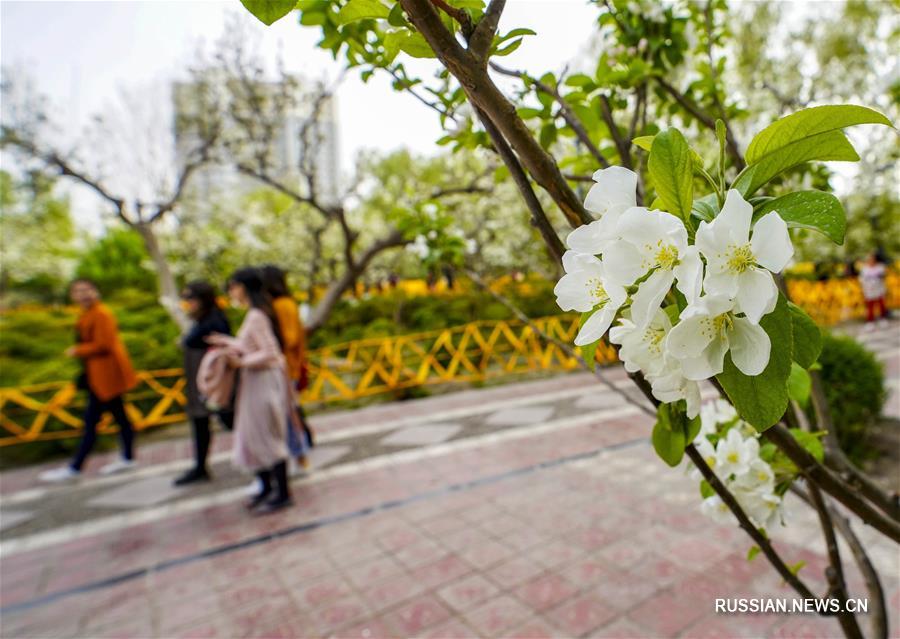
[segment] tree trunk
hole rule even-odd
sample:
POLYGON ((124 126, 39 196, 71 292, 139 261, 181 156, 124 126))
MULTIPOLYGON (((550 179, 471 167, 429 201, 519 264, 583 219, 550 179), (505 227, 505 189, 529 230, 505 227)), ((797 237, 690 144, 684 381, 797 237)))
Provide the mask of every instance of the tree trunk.
POLYGON ((157 276, 160 298, 160 302, 178 326, 182 332, 186 330, 190 323, 187 317, 180 307, 180 298, 178 288, 173 274, 160 247, 156 236, 151 225, 147 223, 138 223, 133 226, 141 236, 149 255, 153 261, 157 276))
POLYGON ((352 264, 348 264, 343 274, 328 287, 321 301, 312 311, 310 320, 306 327, 308 333, 312 333, 323 325, 333 311, 336 305, 345 292, 353 286, 375 256, 387 249, 402 246, 407 243, 399 231, 393 231, 391 234, 375 242, 352 264))

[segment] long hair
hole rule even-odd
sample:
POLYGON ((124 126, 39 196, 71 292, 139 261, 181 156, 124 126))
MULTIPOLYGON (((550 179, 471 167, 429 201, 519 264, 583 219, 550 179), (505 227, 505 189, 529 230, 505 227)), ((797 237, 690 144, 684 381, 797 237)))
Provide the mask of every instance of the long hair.
POLYGON ((190 282, 186 285, 182 294, 182 298, 196 300, 199 304, 199 309, 193 314, 193 319, 200 321, 216 312, 221 312, 217 299, 217 293, 214 286, 206 281, 199 280, 190 282))
POLYGON ((248 267, 234 271, 227 281, 243 285, 247 293, 251 307, 261 310, 269 319, 270 325, 282 350, 284 345, 278 321, 271 303, 271 298, 264 288, 262 276, 259 269, 248 267))
POLYGON ((286 272, 277 266, 269 264, 260 267, 261 272, 265 289, 273 300, 282 297, 290 297, 290 292, 286 280, 286 272))

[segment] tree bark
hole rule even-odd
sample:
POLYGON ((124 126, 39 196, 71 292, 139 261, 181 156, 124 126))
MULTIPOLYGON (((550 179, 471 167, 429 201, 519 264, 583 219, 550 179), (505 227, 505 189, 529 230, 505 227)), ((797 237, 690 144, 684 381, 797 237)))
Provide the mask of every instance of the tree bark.
POLYGON ((180 297, 176 281, 160 246, 154 230, 150 224, 144 222, 131 225, 140 235, 155 267, 159 289, 160 302, 176 323, 182 332, 186 330, 190 323, 187 317, 180 307, 179 301, 180 297))

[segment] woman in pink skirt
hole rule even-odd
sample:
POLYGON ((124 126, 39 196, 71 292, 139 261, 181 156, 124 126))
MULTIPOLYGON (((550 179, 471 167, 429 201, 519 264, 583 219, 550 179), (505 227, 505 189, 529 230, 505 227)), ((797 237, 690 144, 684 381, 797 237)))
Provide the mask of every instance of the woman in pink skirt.
POLYGON ((243 323, 235 337, 217 334, 207 338, 208 343, 228 348, 230 365, 239 369, 239 376, 234 419, 234 461, 237 466, 255 473, 262 489, 248 502, 247 507, 258 515, 282 509, 292 504, 287 477, 287 462, 286 433, 292 407, 278 325, 269 299, 264 290, 261 275, 255 268, 245 268, 235 272, 228 280, 228 294, 234 304, 249 308, 243 323))

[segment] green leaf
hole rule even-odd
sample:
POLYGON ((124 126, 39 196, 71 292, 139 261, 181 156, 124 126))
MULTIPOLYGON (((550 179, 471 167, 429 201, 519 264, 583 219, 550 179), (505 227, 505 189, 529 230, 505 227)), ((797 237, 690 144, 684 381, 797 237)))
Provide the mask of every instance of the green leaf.
POLYGON ((683 456, 686 445, 685 432, 680 428, 670 428, 671 424, 669 420, 667 404, 662 404, 658 413, 659 418, 652 432, 652 441, 654 448, 661 459, 666 462, 669 466, 674 467, 679 464, 683 456))
POLYGON ((516 28, 507 33, 502 36, 495 37, 495 46, 513 38, 526 36, 531 35, 536 35, 536 32, 530 29, 526 28, 516 28))
POLYGON ((817 360, 822 347, 822 338, 820 329, 804 310, 795 304, 789 302, 788 306, 791 314, 793 342, 793 360, 805 369, 809 369, 817 360))
POLYGON ((648 166, 658 196, 662 201, 667 211, 686 221, 690 218, 693 199, 693 168, 690 150, 682 134, 677 129, 671 128, 656 135, 652 143, 648 166))
POLYGON ((700 484, 700 491, 702 498, 706 499, 707 498, 715 495, 716 494, 714 490, 705 478, 700 484))
POLYGON ((599 344, 599 340, 593 343, 580 347, 581 351, 581 355, 591 371, 594 371, 596 367, 596 351, 599 344))
POLYGON ((510 54, 520 47, 522 43, 522 38, 520 38, 515 40, 508 45, 504 47, 498 49, 494 51, 492 55, 502 57, 510 54))
POLYGON ((795 401, 803 407, 807 405, 811 389, 811 379, 809 373, 796 362, 792 362, 791 370, 787 383, 787 389, 790 400, 795 401))
POLYGON ((399 41, 399 45, 400 49, 409 55, 416 58, 435 58, 435 54, 423 36, 419 33, 409 33, 407 36, 399 41))
POLYGON ((790 428, 790 432, 797 442, 818 461, 822 462, 824 458, 824 449, 821 440, 821 436, 825 433, 813 433, 797 428, 790 428))
POLYGON ((575 87, 579 87, 590 86, 594 84, 593 78, 587 75, 578 73, 580 74, 574 74, 566 78, 565 83, 568 86, 575 87))
POLYGON ((388 21, 392 26, 401 27, 411 27, 410 23, 406 20, 402 6, 398 1, 390 11, 388 17, 388 21))
POLYGON ((543 125, 540 131, 539 137, 539 141, 542 147, 546 149, 550 147, 557 138, 557 128, 551 121, 543 125))
POLYGON ((882 114, 869 108, 855 105, 827 105, 804 109, 784 117, 771 124, 755 136, 748 146, 745 156, 747 164, 755 164, 764 157, 778 152, 790 144, 822 133, 835 131, 849 126, 861 124, 879 124, 892 126, 890 120, 882 114))
POLYGON ((699 435, 701 428, 701 422, 699 415, 691 419, 686 419, 685 427, 686 435, 686 442, 692 442, 699 435))
POLYGON ((788 566, 789 571, 796 576, 802 568, 805 567, 806 563, 804 560, 802 560, 794 564, 788 566))
POLYGON ((296 0, 241 0, 242 5, 252 14, 264 24, 269 25, 290 13, 295 8, 297 4, 296 0))
POLYGON ((523 107, 518 109, 517 108, 517 112, 522 119, 531 119, 542 116, 543 110, 529 107, 523 107))
POLYGON ((381 19, 388 18, 391 12, 390 9, 378 0, 349 0, 349 2, 340 9, 337 18, 340 24, 345 24, 364 19, 381 19))
POLYGON ((819 191, 798 191, 768 201, 753 215, 758 218, 772 211, 776 211, 791 228, 803 228, 815 230, 827 236, 830 240, 839 245, 843 244, 846 227, 846 216, 840 200, 832 194, 819 191))
POLYGON ((733 363, 730 353, 726 354, 723 372, 716 376, 740 416, 758 430, 763 431, 775 424, 783 415, 788 405, 787 382, 791 368, 792 320, 785 298, 780 294, 775 310, 762 318, 760 325, 767 333, 771 342, 771 350, 769 363, 760 375, 750 377, 741 373, 733 363))
MULTIPOLYGON (((654 135, 650 135, 646 136, 642 136, 632 139, 632 143, 640 148, 649 152, 651 151, 653 141, 656 136, 654 135)), ((703 168, 704 163, 702 157, 692 148, 690 148, 691 157, 695 167, 703 168)))
POLYGON ((692 214, 699 219, 710 222, 715 218, 718 213, 718 203, 716 194, 714 193, 695 200, 692 204, 692 214))
POLYGON ((753 544, 748 550, 746 558, 747 562, 751 561, 759 554, 760 550, 759 546, 753 544))
POLYGON ((785 145, 774 152, 761 157, 754 163, 747 166, 736 178, 732 186, 746 198, 770 180, 786 170, 810 161, 858 161, 859 157, 853 147, 841 131, 828 131, 785 145))

